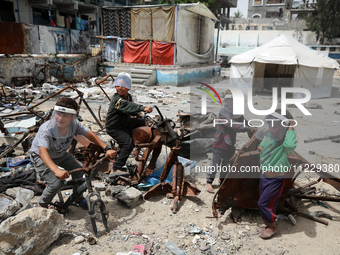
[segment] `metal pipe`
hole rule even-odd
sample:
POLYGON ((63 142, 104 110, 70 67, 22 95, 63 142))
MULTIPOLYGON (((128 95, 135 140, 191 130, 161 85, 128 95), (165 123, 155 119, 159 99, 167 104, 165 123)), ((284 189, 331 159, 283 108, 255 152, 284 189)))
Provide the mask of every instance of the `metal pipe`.
POLYGON ((96 9, 96 35, 99 35, 99 29, 98 14, 98 6, 96 9))
POLYGON ((51 9, 51 4, 49 1, 49 19, 50 25, 52 20, 51 9))
POLYGON ((18 23, 21 23, 20 16, 19 2, 19 0, 17 0, 17 5, 18 19, 18 23))
POLYGON ((20 139, 11 147, 0 154, 0 159, 7 155, 7 154, 15 148, 27 138, 30 134, 29 132, 24 132, 24 133, 21 139, 20 139))
POLYGON ((78 94, 81 99, 84 103, 87 108, 90 112, 91 114, 94 118, 101 129, 102 130, 104 129, 102 125, 92 110, 86 101, 83 97, 83 93, 80 91, 74 88, 73 88, 78 94))
POLYGON ((300 215, 308 219, 310 219, 323 224, 326 225, 328 225, 328 222, 324 220, 313 216, 309 214, 305 213, 298 212, 298 215, 300 215))
POLYGON ((177 23, 178 9, 178 5, 175 5, 175 27, 174 42, 175 40, 174 49, 174 56, 173 65, 176 66, 176 62, 177 50, 177 23))
POLYGON ((152 62, 152 50, 153 34, 153 23, 152 14, 152 10, 150 7, 150 54, 149 63, 151 66, 152 62))
POLYGON ((113 81, 115 80, 113 76, 110 74, 108 75, 102 79, 101 80, 97 80, 96 78, 95 82, 99 87, 105 95, 109 100, 110 102, 111 100, 110 98, 101 86, 100 83, 104 82, 105 81, 110 77, 111 77, 113 81))
POLYGON ((294 194, 295 197, 302 199, 310 199, 314 200, 327 201, 340 202, 340 198, 332 197, 321 196, 313 195, 294 194))
POLYGON ((218 42, 219 44, 219 36, 220 30, 221 18, 220 16, 220 20, 217 22, 219 22, 218 25, 218 30, 217 37, 216 48, 215 59, 215 63, 217 61, 218 47, 219 47, 218 42))
MULTIPOLYGON (((33 113, 29 111, 27 112, 19 112, 11 114, 5 115, 1 115, 1 118, 6 118, 15 116, 20 115, 28 114, 32 114, 33 113)), ((44 111, 38 111, 35 113, 41 113, 44 111)))
POLYGON ((73 89, 75 88, 72 88, 69 84, 68 86, 64 88, 52 95, 48 97, 42 101, 37 104, 34 105, 28 108, 27 110, 31 111, 34 108, 38 106, 52 98, 57 95, 69 88, 73 89))

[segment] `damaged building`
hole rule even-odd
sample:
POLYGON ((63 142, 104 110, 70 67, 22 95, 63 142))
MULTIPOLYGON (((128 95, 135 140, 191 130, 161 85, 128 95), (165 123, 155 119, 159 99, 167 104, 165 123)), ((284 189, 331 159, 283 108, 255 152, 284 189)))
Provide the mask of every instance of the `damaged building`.
MULTIPOLYGON (((0 20, 0 82, 9 85, 19 79, 34 82, 46 81, 51 75, 58 76, 65 80, 70 80, 74 77, 78 78, 110 74, 114 76, 120 71, 125 71, 131 74, 134 84, 152 85, 156 84, 178 86, 187 85, 200 78, 212 78, 219 75, 221 65, 214 63, 214 28, 218 18, 203 4, 188 4, 140 6, 111 7, 107 5, 103 8, 101 2, 97 4, 91 3, 75 2, 71 4, 56 1, 46 4, 36 4, 32 1, 28 4, 21 4, 28 9, 20 17, 20 9, 9 18, 5 15, 0 20)), ((6 13, 12 12, 13 2, 11 6, 6 13)))

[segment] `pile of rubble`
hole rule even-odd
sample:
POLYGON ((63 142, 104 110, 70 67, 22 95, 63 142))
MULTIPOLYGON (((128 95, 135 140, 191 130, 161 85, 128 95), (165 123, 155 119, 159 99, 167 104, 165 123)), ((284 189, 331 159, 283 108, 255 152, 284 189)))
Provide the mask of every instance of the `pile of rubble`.
MULTIPOLYGON (((51 113, 48 109, 38 110, 42 104, 49 102, 60 96, 72 97, 84 105, 92 120, 86 119, 87 125, 97 132, 105 141, 109 140, 104 131, 105 110, 101 110, 102 105, 107 105, 115 90, 112 86, 112 77, 108 76, 100 79, 94 78, 77 84, 59 83, 51 77, 50 83, 45 83, 40 87, 26 86, 13 88, 1 86, 0 119, 0 137, 1 141, 0 152, 1 168, 0 175, 0 251, 6 254, 41 254, 55 241, 62 247, 64 238, 72 239, 72 245, 79 245, 78 254, 89 254, 97 249, 90 249, 88 245, 100 247, 100 241, 106 245, 113 241, 126 242, 137 239, 141 245, 131 246, 131 252, 124 252, 120 254, 142 254, 143 248, 147 254, 165 254, 169 252, 180 254, 185 251, 189 254, 200 252, 205 254, 217 252, 229 254, 236 253, 243 245, 243 241, 251 236, 250 231, 255 225, 238 223, 237 231, 219 231, 210 223, 197 221, 193 223, 184 216, 188 224, 179 226, 175 236, 180 240, 177 244, 153 232, 135 232, 113 226, 110 221, 106 224, 108 210, 97 210, 89 213, 90 219, 85 213, 80 225, 93 225, 93 220, 100 222, 97 232, 89 227, 85 228, 78 226, 56 211, 36 207, 35 197, 40 195, 44 187, 37 177, 27 155, 30 144, 40 125, 50 118, 51 113), (95 113, 93 105, 99 101, 101 105, 95 113), (103 217, 95 217, 100 211, 103 217), (92 221, 84 224, 85 218, 92 221), (98 238, 94 237, 98 233, 98 238)), ((118 201, 126 206, 132 213, 127 216, 111 219, 116 224, 128 223, 135 218, 147 225, 153 220, 138 219, 139 208, 146 198, 159 195, 168 196, 160 203, 165 204, 173 202, 172 211, 183 210, 183 205, 177 204, 185 196, 198 196, 199 190, 184 179, 196 162, 180 158, 180 146, 183 153, 195 148, 204 154, 210 150, 215 130, 211 124, 214 114, 204 116, 181 112, 177 113, 180 120, 174 122, 162 117, 156 124, 161 136, 171 134, 169 126, 180 136, 175 139, 163 138, 164 144, 169 144, 172 150, 167 159, 163 152, 156 163, 154 172, 159 172, 159 183, 147 193, 140 191, 152 186, 142 185, 139 190, 131 185, 114 187, 104 175, 112 162, 94 167, 97 157, 90 164, 91 171, 99 173, 88 189, 88 193, 95 192, 102 193, 105 206, 110 207, 113 201, 118 201), (184 174, 175 176, 166 185, 166 180, 174 163, 173 158, 179 161, 174 170, 184 174)), ((212 202, 214 216, 217 217, 231 207, 234 221, 239 221, 241 213, 244 209, 256 209, 257 179, 253 178, 251 184, 242 182, 246 179, 229 177, 223 184, 213 199, 209 198, 208 203, 212 202), (252 198, 244 198, 245 193, 252 194, 252 198)), ((294 183, 296 176, 292 178, 282 198, 284 206, 282 211, 290 217, 281 216, 281 219, 290 220, 294 225, 295 215, 300 215, 325 224, 329 224, 319 217, 330 217, 326 214, 305 214, 298 210, 297 199, 311 199, 317 201, 340 201, 339 197, 324 195, 312 186, 322 181, 331 184, 339 191, 339 178, 321 174, 319 180, 305 184, 299 187, 294 183)), ((139 103, 169 106, 168 111, 173 106, 182 106, 190 103, 189 98, 183 98, 190 93, 169 92, 166 87, 148 89, 143 86, 135 86, 131 92, 139 103)), ((258 156, 254 151, 256 144, 251 139, 231 161, 235 166, 252 165, 258 156)), ((70 151, 82 162, 87 158, 91 158, 91 151, 76 143, 70 151)), ((308 164, 299 154, 293 153, 289 158, 297 164, 308 164)), ((145 154, 146 149, 141 147, 137 156, 148 158, 150 151, 145 154)), ((60 193, 58 203, 70 196, 70 191, 60 193)), ((195 213, 201 212, 201 206, 191 210, 195 213)), ((198 198, 191 203, 204 204, 198 198)), ((145 163, 140 171, 144 174, 145 163)), ((155 203, 159 200, 151 199, 151 203, 155 203)), ((160 204, 152 206, 158 210, 160 204)))
MULTIPOLYGON (((0 211, 2 226, 0 235, 7 241, 15 221, 23 221, 22 216, 28 223, 46 212, 36 212, 31 203, 32 196, 41 194, 44 186, 37 177, 27 154, 31 143, 40 125, 49 119, 51 115, 51 110, 38 110, 40 106, 46 102, 51 102, 60 96, 65 96, 80 100, 79 104, 83 103, 92 116, 99 128, 101 136, 105 136, 104 128, 99 109, 98 118, 87 101, 91 102, 104 100, 109 103, 110 97, 115 91, 112 87, 113 78, 109 76, 99 79, 90 79, 87 83, 67 84, 59 84, 53 77, 49 80, 55 84, 43 83, 41 87, 35 87, 28 85, 12 88, 1 85, 0 125, 2 145, 0 153, 1 165, 1 192, 7 195, 1 194, 0 211), (10 190, 19 188, 16 193, 10 190), (16 150, 22 155, 17 157, 16 150), (21 213, 24 209, 28 216, 21 213)), ((35 246, 35 240, 31 240, 30 244, 25 245, 18 250, 15 243, 27 243, 24 237, 30 236, 24 231, 17 237, 10 236, 15 242, 6 244, 2 251, 6 253, 11 252, 23 254, 36 253, 36 249, 42 251, 58 238, 62 220, 58 218, 59 223, 54 230, 46 228, 53 236, 46 235, 49 241, 40 239, 44 246, 35 246)), ((161 103, 165 105, 178 96, 158 90, 142 87, 131 91, 136 96, 138 103, 161 103), (160 98, 169 98, 164 103, 160 98)), ((111 194, 133 209, 142 199, 141 192, 131 186, 127 189, 123 188, 111 194)), ((68 151, 79 159, 89 158, 94 161, 90 162, 94 168, 96 158, 91 158, 91 152, 76 144, 68 151)), ((46 221, 54 225, 55 215, 48 211, 46 221)), ((106 186, 98 182, 93 184, 96 191, 101 191, 106 186)), ((41 225, 32 226, 38 230, 43 226, 48 225, 41 219, 41 225)), ((59 203, 64 204, 63 198, 59 195, 59 203)), ((105 210, 101 208, 105 225, 105 210)), ((100 165, 102 174, 107 171, 100 165)), ((92 187, 87 187, 89 193, 92 193, 92 187)), ((179 195, 179 201, 183 195, 183 189, 179 195)), ((93 224, 95 234, 97 234, 96 225, 93 224)), ((172 159, 168 166, 171 167, 174 163, 172 159)), ((41 235, 36 235, 38 241, 41 235)), ((182 101, 183 105, 189 101, 182 101)), ((145 162, 149 154, 147 152, 145 162)), ((112 191, 106 190, 107 194, 112 191)), ((164 139, 165 142, 171 141, 164 139)))

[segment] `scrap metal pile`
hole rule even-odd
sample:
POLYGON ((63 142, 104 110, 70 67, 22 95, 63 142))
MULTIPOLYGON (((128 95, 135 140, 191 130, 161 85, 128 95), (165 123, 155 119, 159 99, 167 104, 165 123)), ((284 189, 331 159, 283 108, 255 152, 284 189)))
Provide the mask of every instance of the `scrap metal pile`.
MULTIPOLYGON (((180 145, 183 135, 179 136, 175 129, 175 123, 170 119, 164 118, 158 107, 154 106, 158 113, 154 119, 149 116, 144 116, 148 126, 138 128, 133 131, 133 138, 136 147, 135 154, 135 159, 138 163, 138 166, 127 173, 122 175, 111 173, 111 171, 114 160, 110 159, 104 159, 98 167, 94 167, 91 173, 92 177, 100 178, 110 184, 130 185, 135 186, 144 181, 146 177, 152 174, 157 160, 161 152, 162 146, 165 145, 171 148, 171 152, 166 162, 161 175, 159 179, 160 183, 154 187, 151 191, 146 194, 145 199, 160 195, 166 195, 174 198, 174 203, 173 212, 176 212, 178 205, 183 196, 197 196, 200 192, 194 185, 185 181, 184 174, 184 167, 178 160, 178 156, 181 149, 180 145), (173 183, 167 183, 164 182, 172 167, 173 167, 173 183), (149 157, 152 152, 151 160, 149 157)), ((22 144, 25 155, 30 147, 30 142, 36 133, 40 125, 49 119, 52 111, 42 112, 36 110, 40 105, 64 92, 71 92, 76 93, 75 101, 79 99, 79 105, 84 104, 100 128, 100 131, 104 129, 100 119, 100 114, 98 118, 84 97, 84 92, 69 84, 65 87, 60 89, 46 98, 31 106, 32 99, 28 102, 24 100, 21 108, 16 112, 7 114, 3 111, 1 114, 3 120, 13 121, 13 118, 20 119, 20 117, 26 118, 29 116, 34 119, 33 124, 28 128, 10 128, 0 121, 0 127, 4 136, 9 136, 17 138, 21 136, 15 143, 5 147, 2 151, 0 158, 10 155, 18 145, 22 144)), ((79 146, 78 142, 74 140, 69 152, 81 161, 85 160, 84 167, 90 167, 96 164, 97 160, 103 157, 102 148, 97 148, 86 141, 79 146)), ((23 100, 21 96, 15 95, 14 91, 7 87, 6 90, 10 90, 11 94, 3 88, 2 98, 4 103, 9 103, 6 107, 14 109, 23 100), (11 101, 7 100, 11 97, 11 101)), ((95 80, 95 85, 99 87, 110 102, 110 98, 100 84, 113 77, 109 75, 104 78, 95 80)), ((110 141, 113 148, 119 153, 119 148, 113 139, 110 141)))
MULTIPOLYGON (((216 131, 211 124, 214 115, 201 116, 192 115, 181 112, 179 114, 180 130, 175 130, 178 126, 170 119, 164 118, 158 107, 154 106, 158 113, 154 118, 146 116, 147 127, 141 127, 133 130, 133 139, 135 143, 135 159, 138 163, 137 167, 122 175, 111 172, 114 160, 104 158, 102 149, 87 143, 80 145, 75 139, 69 151, 81 161, 85 161, 83 167, 89 172, 88 181, 95 177, 112 184, 135 186, 145 181, 146 177, 152 174, 163 145, 172 148, 159 177, 159 183, 148 191, 145 195, 145 199, 160 195, 166 195, 174 199, 173 213, 177 211, 179 201, 185 196, 197 196, 201 191, 194 185, 185 180, 184 169, 178 158, 184 146, 188 153, 193 147, 193 141, 197 142, 201 152, 205 153, 203 148, 211 149, 211 138, 216 131), (165 180, 169 174, 172 168, 172 183, 166 183, 165 180), (96 164, 100 158, 100 164, 96 164)), ((76 87, 69 84, 63 88, 59 88, 53 94, 33 105, 33 96, 25 92, 20 96, 17 90, 2 86, 0 95, 1 103, 1 120, 18 120, 33 116, 34 122, 29 128, 12 126, 6 126, 4 122, 0 120, 0 129, 4 137, 16 138, 15 143, 9 142, 0 147, 0 159, 4 157, 10 157, 16 147, 21 144, 25 154, 30 146, 30 142, 41 124, 48 120, 51 115, 51 111, 44 112, 36 110, 40 105, 64 92, 73 93, 75 100, 79 100, 79 105, 84 104, 102 131, 104 129, 99 112, 97 117, 86 100, 83 92, 76 87), (11 108, 13 110, 6 114, 6 110, 11 108)), ((213 199, 213 216, 217 217, 231 207, 235 222, 239 219, 240 208, 258 209, 257 203, 259 196, 258 192, 260 172, 230 172, 213 199)), ((320 179, 301 187, 295 185, 296 179, 305 167, 311 165, 296 152, 292 151, 287 157, 293 168, 301 171, 291 171, 286 175, 287 180, 278 205, 278 211, 294 215, 300 215, 327 224, 327 222, 312 215, 299 211, 296 201, 302 199, 310 199, 332 201, 340 201, 339 197, 320 196, 313 194, 316 189, 312 186, 321 181, 327 182, 340 191, 340 180, 328 173, 318 172, 320 179)), ((259 166, 259 154, 257 147, 260 141, 252 137, 231 160, 231 165, 239 169, 242 166, 259 166)), ((114 78, 109 75, 102 79, 95 79, 93 84, 98 87, 109 101, 111 100, 100 84, 114 78)), ((119 149, 114 140, 110 140, 112 146, 119 154, 119 149)), ((69 203, 61 201, 61 207, 66 210, 69 203)), ((103 216, 106 212, 103 205, 101 209, 103 216)), ((87 184, 89 192, 94 192, 89 188, 91 185, 87 184)), ((92 203, 89 207, 93 209, 92 203)))
POLYGON ((46 60, 44 64, 35 64, 33 68, 31 76, 26 76, 12 77, 12 83, 17 87, 27 84, 33 84, 34 86, 38 86, 42 83, 47 82, 51 83, 56 82, 62 83, 66 82, 70 83, 79 82, 86 82, 85 78, 79 71, 76 67, 83 62, 83 60, 62 62, 55 59, 46 60))
MULTIPOLYGON (((257 148, 261 141, 256 139, 254 135, 234 156, 230 161, 230 165, 239 171, 230 171, 214 197, 212 205, 213 212, 213 216, 217 218, 219 213, 223 215, 228 208, 232 208, 232 216, 235 222, 240 220, 242 212, 246 209, 251 209, 258 210, 259 188, 259 181, 261 173, 257 171, 252 172, 250 171, 244 172, 240 171, 241 167, 259 167, 259 157, 260 153, 257 148)), ((285 185, 278 203, 277 209, 278 213, 282 213, 294 215, 299 215, 316 221, 328 225, 328 222, 319 218, 315 215, 300 211, 297 205, 297 201, 304 199, 308 199, 320 201, 327 201, 340 202, 340 198, 335 196, 324 196, 316 193, 316 188, 312 186, 322 181, 331 185, 340 192, 340 179, 328 173, 321 171, 314 171, 319 175, 319 179, 299 187, 296 184, 297 177, 305 170, 308 170, 312 165, 295 151, 291 151, 288 156, 288 160, 291 166, 285 176, 285 185)))

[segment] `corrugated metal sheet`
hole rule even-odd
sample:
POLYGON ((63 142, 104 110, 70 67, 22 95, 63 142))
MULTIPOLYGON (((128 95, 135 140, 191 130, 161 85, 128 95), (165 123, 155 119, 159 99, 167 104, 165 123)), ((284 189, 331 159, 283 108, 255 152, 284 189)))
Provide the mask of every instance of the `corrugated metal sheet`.
POLYGON ((130 38, 131 36, 131 18, 130 9, 114 9, 116 10, 103 9, 103 27, 104 33, 103 31, 104 36, 116 36, 130 38))
POLYGON ((0 54, 26 54, 25 41, 25 36, 23 24, 8 22, 0 22, 0 54))

